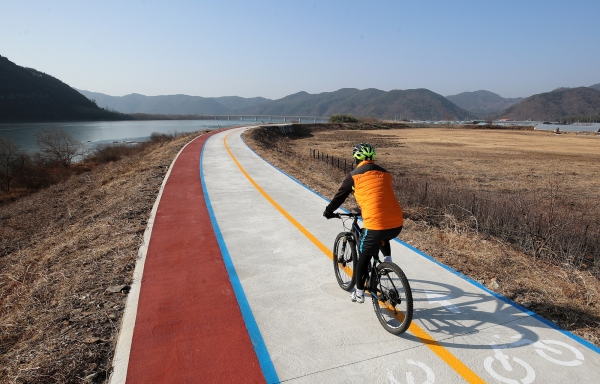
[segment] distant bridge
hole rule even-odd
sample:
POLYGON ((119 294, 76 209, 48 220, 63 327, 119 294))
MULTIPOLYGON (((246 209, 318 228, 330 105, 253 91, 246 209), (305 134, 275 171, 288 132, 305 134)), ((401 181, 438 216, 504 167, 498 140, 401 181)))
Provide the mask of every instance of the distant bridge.
POLYGON ((198 116, 208 120, 243 120, 271 122, 273 121, 282 122, 327 122, 329 119, 329 117, 317 116, 301 116, 279 115, 207 115, 203 114, 198 116))

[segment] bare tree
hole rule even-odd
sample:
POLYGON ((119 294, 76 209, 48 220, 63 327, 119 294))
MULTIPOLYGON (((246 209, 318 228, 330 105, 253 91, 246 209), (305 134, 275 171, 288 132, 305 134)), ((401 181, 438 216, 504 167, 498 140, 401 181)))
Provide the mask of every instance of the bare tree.
POLYGON ((81 142, 76 140, 67 132, 61 129, 56 130, 43 128, 35 134, 37 138, 37 142, 43 155, 66 168, 68 168, 76 157, 84 154, 85 146, 81 142))
POLYGON ((450 113, 446 113, 444 116, 444 120, 446 121, 446 125, 449 126, 450 126, 452 120, 453 121, 455 116, 450 113))
POLYGON ((6 191, 10 193, 10 184, 19 171, 21 162, 23 158, 20 148, 16 143, 4 137, 0 137, 0 176, 3 179, 6 191))

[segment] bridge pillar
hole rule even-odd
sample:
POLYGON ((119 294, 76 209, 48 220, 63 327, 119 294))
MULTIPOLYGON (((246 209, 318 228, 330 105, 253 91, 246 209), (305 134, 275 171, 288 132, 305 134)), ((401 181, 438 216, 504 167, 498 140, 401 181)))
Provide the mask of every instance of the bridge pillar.
POLYGON ((301 117, 299 117, 299 124, 301 121, 301 117))
POLYGON ((228 116, 228 120, 230 120, 230 116, 228 116))
POLYGON ((255 115, 255 121, 257 121, 257 117, 255 115))
POLYGON ((286 117, 284 117, 284 122, 286 122, 286 117))
POLYGON ((240 120, 244 121, 243 120, 243 116, 241 116, 240 120))

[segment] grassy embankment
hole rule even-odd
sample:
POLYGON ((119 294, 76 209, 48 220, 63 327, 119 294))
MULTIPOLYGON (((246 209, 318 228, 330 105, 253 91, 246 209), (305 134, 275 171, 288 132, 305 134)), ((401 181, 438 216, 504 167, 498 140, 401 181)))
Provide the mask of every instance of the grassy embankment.
MULTIPOLYGON (((333 196, 345 176, 344 172, 308 157, 311 149, 351 162, 351 149, 358 142, 369 142, 378 148, 378 162, 394 174, 396 192, 404 208, 407 219, 401 238, 440 261, 591 342, 600 345, 600 208, 597 203, 600 186, 600 136, 568 134, 558 135, 526 129, 517 130, 461 129, 444 128, 412 129, 396 125, 395 129, 383 130, 381 124, 338 124, 295 129, 295 133, 284 135, 273 129, 256 129, 245 133, 245 139, 261 156, 325 196, 333 196)), ((356 203, 351 200, 345 207, 350 208, 356 203)))
POLYGON ((157 135, 153 141, 133 150, 124 147, 104 150, 79 165, 81 173, 71 175, 63 182, 0 206, 0 382, 20 383, 77 382, 104 382, 110 373, 113 355, 132 273, 150 212, 165 174, 175 154, 198 133, 171 137, 157 135), (106 288, 124 286, 122 292, 110 293, 106 288))

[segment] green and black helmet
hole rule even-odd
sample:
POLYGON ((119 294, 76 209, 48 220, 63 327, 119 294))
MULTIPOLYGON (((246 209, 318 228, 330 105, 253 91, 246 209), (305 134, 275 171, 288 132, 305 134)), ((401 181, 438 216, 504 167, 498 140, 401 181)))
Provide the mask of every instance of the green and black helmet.
POLYGON ((365 143, 361 143, 357 145, 356 145, 353 150, 353 157, 358 161, 371 160, 375 160, 376 152, 375 154, 375 149, 372 145, 365 143))

